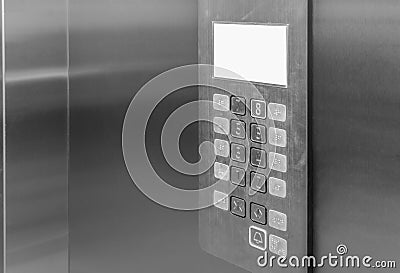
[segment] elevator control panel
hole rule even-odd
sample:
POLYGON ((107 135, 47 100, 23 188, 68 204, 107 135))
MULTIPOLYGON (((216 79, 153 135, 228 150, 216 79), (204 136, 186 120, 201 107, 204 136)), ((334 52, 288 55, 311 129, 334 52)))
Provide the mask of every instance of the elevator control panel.
MULTIPOLYGON (((202 140, 210 140, 214 145, 214 151, 210 158, 213 167, 199 178, 201 187, 207 187, 219 182, 213 193, 213 205, 199 211, 199 234, 201 247, 209 253, 252 272, 279 272, 288 270, 276 264, 260 263, 260 258, 302 256, 308 253, 308 229, 307 128, 307 1, 279 0, 203 0, 199 6, 199 63, 215 65, 212 73, 200 73, 201 82, 209 82, 208 86, 200 86, 200 99, 211 101, 211 106, 200 110, 212 120, 212 125, 200 125, 200 136, 202 140), (213 88, 216 84, 225 88, 213 88)), ((306 272, 305 268, 294 268, 289 272, 306 272)))

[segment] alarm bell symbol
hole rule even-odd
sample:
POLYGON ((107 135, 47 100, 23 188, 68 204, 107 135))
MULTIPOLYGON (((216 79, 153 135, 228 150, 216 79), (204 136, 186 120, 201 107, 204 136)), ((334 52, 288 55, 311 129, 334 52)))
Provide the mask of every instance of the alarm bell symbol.
POLYGON ((253 240, 258 244, 263 244, 263 238, 260 232, 255 232, 253 240))

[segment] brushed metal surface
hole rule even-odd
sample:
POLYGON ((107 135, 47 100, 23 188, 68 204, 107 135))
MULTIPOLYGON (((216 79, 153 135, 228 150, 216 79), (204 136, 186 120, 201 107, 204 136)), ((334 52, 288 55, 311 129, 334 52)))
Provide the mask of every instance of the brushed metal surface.
MULTIPOLYGON (((121 132, 125 113, 131 100, 142 85, 161 72, 180 65, 197 63, 197 0, 70 0, 70 100, 71 104, 70 163, 70 273, 127 273, 138 272, 145 273, 164 272, 169 273, 244 272, 239 269, 202 251, 198 243, 198 221, 197 212, 182 212, 161 207, 145 197, 132 182, 124 164, 121 146, 121 132)), ((149 156, 158 173, 173 185, 185 188, 197 188, 197 178, 180 175, 172 170, 164 160, 160 145, 160 131, 169 114, 183 103, 197 99, 197 89, 184 89, 169 97, 160 104, 150 121, 147 142, 149 156)), ((185 130, 181 140, 181 150, 187 160, 196 160, 198 131, 195 125, 185 130)))
MULTIPOLYGON (((280 103, 287 106, 288 116, 286 122, 276 122, 276 128, 285 129, 288 133, 288 148, 276 148, 277 153, 287 155, 288 161, 288 173, 281 173, 274 171, 263 173, 270 177, 275 177, 287 181, 287 199, 276 198, 268 194, 249 195, 250 171, 257 169, 250 166, 247 170, 247 188, 236 188, 231 196, 239 197, 245 200, 247 205, 246 219, 234 216, 229 211, 223 212, 215 207, 202 210, 199 215, 200 223, 200 244, 205 251, 252 272, 278 272, 285 270, 276 266, 272 268, 260 268, 257 264, 257 259, 263 252, 250 246, 248 231, 250 226, 257 226, 266 230, 268 234, 272 234, 288 240, 288 256, 296 255, 301 256, 307 254, 307 204, 308 200, 307 185, 307 54, 308 9, 307 1, 288 1, 206 0, 200 1, 199 10, 199 63, 213 64, 213 39, 212 22, 252 23, 269 24, 282 24, 289 25, 288 44, 288 88, 263 84, 255 84, 257 88, 267 103, 280 103), (271 209, 285 213, 288 217, 288 232, 279 231, 264 225, 258 225, 250 220, 249 206, 251 202, 261 204, 271 209)), ((203 73, 201 82, 213 83, 217 82, 227 90, 246 98, 248 107, 251 98, 254 98, 253 89, 245 82, 217 79, 203 73)), ((204 125, 200 127, 200 137, 204 140, 213 141, 216 137, 212 127, 204 125)), ((213 171, 211 170, 200 177, 200 183, 203 188, 216 182, 213 171)), ((201 99, 212 101, 213 93, 222 93, 211 88, 201 87, 200 92, 201 99)), ((271 144, 260 145, 251 142, 251 147, 257 147, 272 152, 271 144)), ((216 116, 214 109, 201 109, 205 116, 216 116)), ((240 119, 248 124, 256 122, 248 114, 240 119)), ((306 272, 305 268, 297 268, 290 272, 306 272)), ((229 186, 225 185, 218 189, 227 192, 229 186)), ((247 158, 249 149, 246 141, 236 141, 247 146, 247 158)), ((219 158, 218 162, 229 164, 228 160, 219 158)), ((233 164, 238 167, 247 168, 242 164, 233 164)), ((214 159, 210 156, 208 164, 214 159)), ((245 130, 249 133, 249 125, 245 130)), ((218 117, 224 114, 218 112, 218 117)), ((268 127, 272 125, 269 120, 268 127)), ((262 121, 262 125, 268 125, 262 121)))
MULTIPOLYGON (((352 255, 370 255, 376 259, 395 260, 399 263, 400 243, 400 220, 399 216, 400 198, 400 118, 400 65, 400 34, 399 30, 400 5, 398 1, 384 0, 380 1, 366 0, 343 0, 335 1, 323 0, 314 2, 313 13, 313 133, 315 205, 315 243, 314 248, 317 255, 325 255, 331 252, 336 254, 336 246, 341 243, 346 245, 352 255)), ((366 269, 336 269, 325 267, 315 272, 365 272, 366 269)), ((368 272, 397 272, 389 269, 369 269, 368 272)))
POLYGON ((5 237, 5 261, 7 273, 68 273, 68 264, 67 155, 67 97, 67 6, 65 0, 42 0, 38 1, 4 0, 5 32, 5 105, 6 135, 5 220, 6 224, 5 237))
POLYGON ((1 195, 0 204, 1 209, 0 212, 0 217, 1 221, 0 228, 0 241, 1 245, 0 250, 0 272, 4 273, 4 227, 5 223, 4 214, 4 153, 3 155, 4 149, 3 147, 4 143, 4 138, 3 134, 4 130, 4 122, 3 117, 4 119, 3 111, 4 109, 3 104, 4 86, 3 76, 4 78, 3 69, 4 64, 3 59, 3 49, 4 51, 3 42, 3 4, 0 0, 0 12, 1 16, 0 25, 0 45, 1 43, 0 58, 1 62, 0 69, 0 84, 1 88, 0 103, 0 120, 1 128, 0 141, 1 145, 0 150, 0 171, 1 169, 0 176, 0 191, 1 195))
MULTIPOLYGON (((145 198, 132 183, 125 169, 120 148, 120 136, 124 113, 133 95, 147 80, 168 68, 197 61, 197 1, 177 0, 116 1, 72 0, 70 4, 71 50, 71 168, 70 178, 71 273, 114 272, 243 272, 243 270, 203 253, 197 245, 197 217, 194 213, 179 212, 161 208, 145 198)), ((313 163, 315 196, 315 254, 322 255, 333 252, 339 243, 345 243, 353 254, 364 254, 383 259, 397 259, 400 251, 398 209, 399 205, 400 149, 398 138, 400 131, 399 85, 400 35, 398 31, 400 12, 398 1, 349 0, 329 1, 314 1, 313 14, 313 163)), ((67 59, 66 2, 57 0, 23 1, 6 1, 6 93, 7 151, 6 202, 7 208, 6 259, 8 272, 25 273, 67 272, 67 155, 67 59)), ((169 98, 157 114, 151 130, 158 131, 164 115, 179 104, 196 99, 195 91, 187 91, 169 98)), ((196 181, 187 177, 176 179, 166 165, 156 162, 162 166, 159 171, 183 188, 196 181)), ((158 138, 148 139, 152 160, 162 155, 158 148, 158 138)), ((195 158, 196 151, 188 140, 182 144, 184 153, 195 158)), ((187 139, 196 139, 197 131, 194 127, 187 134, 187 139)), ((342 272, 342 269, 323 268, 316 272, 342 272)), ((363 272, 347 268, 345 272, 363 272)))

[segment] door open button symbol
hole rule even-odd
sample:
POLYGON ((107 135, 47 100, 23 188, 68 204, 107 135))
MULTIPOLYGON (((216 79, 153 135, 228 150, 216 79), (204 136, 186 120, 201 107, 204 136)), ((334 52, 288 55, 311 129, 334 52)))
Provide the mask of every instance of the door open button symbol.
POLYGON ((252 225, 249 229, 249 244, 253 247, 263 251, 265 251, 267 247, 266 239, 267 237, 267 232, 264 230, 260 228, 253 226, 252 225))

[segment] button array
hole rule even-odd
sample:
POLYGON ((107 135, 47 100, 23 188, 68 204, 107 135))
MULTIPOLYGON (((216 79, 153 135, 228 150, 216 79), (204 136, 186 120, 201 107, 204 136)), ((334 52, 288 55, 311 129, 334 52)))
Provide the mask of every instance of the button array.
MULTIPOLYGON (((230 111, 238 117, 231 120, 216 115, 213 120, 214 124, 214 133, 232 136, 233 142, 229 143, 228 141, 216 138, 214 142, 215 156, 229 158, 238 163, 248 163, 257 168, 257 172, 251 171, 249 175, 249 184, 246 183, 246 170, 237 166, 231 166, 218 162, 214 162, 214 177, 220 180, 229 181, 236 186, 243 187, 249 186, 256 194, 269 194, 277 198, 287 198, 286 184, 284 180, 272 177, 267 178, 261 171, 268 167, 272 170, 283 173, 287 173, 287 156, 279 153, 267 152, 258 146, 267 143, 276 147, 286 148, 288 144, 287 133, 284 129, 268 127, 260 123, 268 117, 272 121, 285 122, 287 118, 287 110, 285 105, 274 103, 267 104, 264 100, 256 99, 250 99, 250 114, 255 123, 247 125, 244 121, 240 120, 240 116, 245 116, 247 111, 246 106, 246 101, 244 97, 229 96, 220 94, 213 94, 213 107, 216 113, 230 111), (251 142, 257 144, 256 147, 250 147, 248 152, 246 146, 239 143, 234 143, 235 139, 245 141, 247 133, 246 128, 248 128, 251 142)), ((286 232, 288 228, 288 222, 287 215, 281 212, 267 208, 261 204, 250 202, 249 213, 251 221, 258 225, 267 225, 274 230, 286 232)), ((268 238, 266 230, 252 225, 248 232, 250 246, 263 251, 269 246, 269 251, 280 256, 287 256, 287 240, 271 234, 268 238)), ((214 196, 214 205, 223 210, 230 211, 232 215, 242 218, 246 218, 246 201, 238 197, 215 191, 214 196)))

